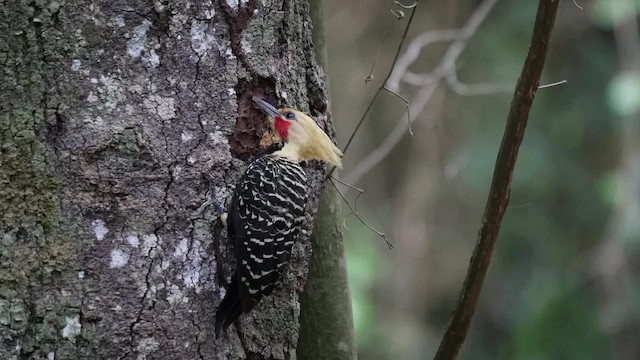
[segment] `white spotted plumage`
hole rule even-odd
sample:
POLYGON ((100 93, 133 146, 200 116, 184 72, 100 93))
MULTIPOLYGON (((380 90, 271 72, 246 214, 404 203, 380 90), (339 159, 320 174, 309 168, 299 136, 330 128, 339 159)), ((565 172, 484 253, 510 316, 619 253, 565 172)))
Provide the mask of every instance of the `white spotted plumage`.
POLYGON ((306 219, 307 187, 306 175, 299 162, 309 160, 321 160, 340 167, 342 153, 312 118, 298 111, 286 108, 278 110, 262 99, 253 98, 254 102, 267 114, 276 133, 274 138, 282 141, 271 153, 258 158, 251 163, 236 186, 227 217, 228 235, 235 245, 237 269, 216 312, 215 330, 217 336, 240 316, 241 312, 248 312, 265 296, 273 292, 289 259, 293 246, 301 231, 301 224, 306 219))
POLYGON ((271 293, 279 280, 282 267, 286 264, 293 245, 298 236, 300 221, 304 218, 307 195, 306 175, 297 162, 270 153, 257 159, 247 168, 234 193, 230 209, 228 223, 236 244, 236 252, 238 267, 237 271, 241 279, 240 291, 243 297, 249 296, 256 304, 262 297, 271 293))

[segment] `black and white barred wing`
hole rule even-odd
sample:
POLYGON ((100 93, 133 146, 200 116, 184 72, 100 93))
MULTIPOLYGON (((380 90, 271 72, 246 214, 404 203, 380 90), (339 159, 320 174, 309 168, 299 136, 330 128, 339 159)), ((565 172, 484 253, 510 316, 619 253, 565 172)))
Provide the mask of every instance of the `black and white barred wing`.
POLYGON ((294 242, 298 236, 299 225, 304 216, 307 196, 306 178, 303 170, 297 163, 268 154, 256 160, 249 166, 236 190, 237 215, 234 221, 238 269, 237 273, 243 299, 252 298, 255 302, 272 292, 287 261, 294 242))

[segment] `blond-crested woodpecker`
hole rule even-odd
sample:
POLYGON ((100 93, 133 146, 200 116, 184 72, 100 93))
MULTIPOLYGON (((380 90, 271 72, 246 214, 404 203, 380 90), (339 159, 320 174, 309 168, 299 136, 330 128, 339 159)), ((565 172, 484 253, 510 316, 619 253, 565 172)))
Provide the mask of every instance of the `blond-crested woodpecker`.
POLYGON ((265 296, 272 293, 286 264, 293 245, 299 236, 301 223, 305 217, 307 198, 307 182, 305 173, 299 163, 306 160, 322 160, 340 168, 342 153, 313 119, 301 112, 287 108, 277 109, 264 100, 253 97, 253 101, 265 112, 276 134, 283 142, 273 152, 260 156, 249 165, 237 184, 228 210, 227 223, 229 239, 235 243, 237 267, 222 301, 217 310, 215 324, 216 337, 243 313, 249 312, 265 296))

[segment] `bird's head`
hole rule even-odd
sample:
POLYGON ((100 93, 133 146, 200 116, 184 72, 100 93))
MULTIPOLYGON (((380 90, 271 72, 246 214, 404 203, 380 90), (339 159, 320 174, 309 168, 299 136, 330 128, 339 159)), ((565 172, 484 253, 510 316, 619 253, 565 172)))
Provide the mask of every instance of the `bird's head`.
POLYGON ((341 159, 342 153, 332 142, 328 136, 316 123, 311 117, 299 111, 287 108, 277 109, 266 101, 253 96, 253 101, 266 113, 271 122, 274 129, 285 144, 285 147, 280 151, 285 155, 297 161, 314 160, 312 159, 325 161, 338 167, 341 167, 342 163, 341 159))

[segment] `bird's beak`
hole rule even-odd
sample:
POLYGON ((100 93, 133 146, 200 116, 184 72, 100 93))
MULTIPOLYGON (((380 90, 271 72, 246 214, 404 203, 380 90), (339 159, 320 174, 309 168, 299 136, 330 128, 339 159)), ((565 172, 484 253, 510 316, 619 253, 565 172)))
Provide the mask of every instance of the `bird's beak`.
POLYGON ((281 116, 280 114, 275 107, 270 104, 264 100, 253 96, 252 99, 257 105, 260 109, 270 117, 275 118, 281 116))

